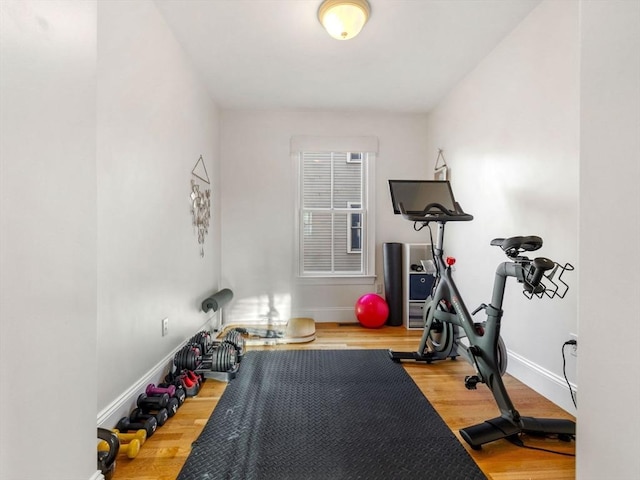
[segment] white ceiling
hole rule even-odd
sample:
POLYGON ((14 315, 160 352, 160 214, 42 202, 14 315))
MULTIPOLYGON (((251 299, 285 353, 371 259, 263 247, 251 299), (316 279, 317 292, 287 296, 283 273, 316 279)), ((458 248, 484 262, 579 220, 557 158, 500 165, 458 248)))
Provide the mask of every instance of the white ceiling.
POLYGON ((292 109, 427 112, 457 83, 470 72, 541 0, 370 0, 372 15, 360 35, 351 40, 341 41, 331 38, 317 21, 317 10, 322 0, 156 0, 158 8, 203 77, 217 105, 224 109, 292 109))

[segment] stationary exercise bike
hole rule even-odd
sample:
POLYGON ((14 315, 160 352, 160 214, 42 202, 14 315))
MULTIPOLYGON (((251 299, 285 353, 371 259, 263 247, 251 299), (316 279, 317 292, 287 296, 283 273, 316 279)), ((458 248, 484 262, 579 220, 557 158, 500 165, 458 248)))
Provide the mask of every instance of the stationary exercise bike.
POLYGON ((478 383, 485 383, 492 393, 500 411, 500 416, 460 430, 461 437, 474 449, 480 449, 483 444, 505 438, 514 440, 522 433, 545 436, 555 436, 568 442, 575 437, 575 422, 563 419, 545 419, 521 416, 512 403, 502 379, 507 363, 507 352, 500 335, 503 298, 508 277, 513 277, 520 283, 527 298, 540 297, 563 298, 569 287, 561 278, 565 270, 574 270, 570 264, 561 265, 544 257, 529 258, 522 253, 538 250, 544 244, 538 236, 523 236, 493 239, 491 245, 500 247, 509 259, 499 265, 496 271, 491 303, 481 305, 470 314, 465 305, 452 277, 451 268, 456 260, 443 256, 445 224, 454 221, 472 221, 473 216, 464 212, 455 200, 448 181, 420 181, 390 180, 389 184, 395 213, 414 223, 414 229, 418 231, 432 223, 437 223, 436 241, 432 243, 432 253, 435 270, 435 279, 431 296, 427 298, 423 314, 424 328, 417 351, 407 352, 389 351, 390 358, 397 362, 405 360, 423 361, 427 363, 462 356, 475 368, 477 374, 465 377, 466 389, 476 389, 478 383), (483 309, 487 320, 476 321, 471 317, 483 309))

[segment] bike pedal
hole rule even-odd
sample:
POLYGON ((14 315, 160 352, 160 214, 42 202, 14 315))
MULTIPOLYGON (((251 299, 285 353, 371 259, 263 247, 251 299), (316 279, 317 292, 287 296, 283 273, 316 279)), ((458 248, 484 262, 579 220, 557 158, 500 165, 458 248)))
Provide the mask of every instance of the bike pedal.
POLYGON ((466 376, 464 381, 466 389, 472 390, 477 389, 477 384, 481 382, 480 378, 476 375, 472 375, 474 376, 466 376))

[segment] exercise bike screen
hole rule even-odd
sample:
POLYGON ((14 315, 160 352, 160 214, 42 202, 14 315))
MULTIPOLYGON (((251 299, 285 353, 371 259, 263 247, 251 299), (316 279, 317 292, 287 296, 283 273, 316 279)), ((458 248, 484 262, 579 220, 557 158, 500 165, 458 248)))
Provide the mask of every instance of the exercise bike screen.
POLYGON ((427 205, 434 203, 438 203, 452 211, 457 211, 453 195, 449 181, 423 180, 389 180, 389 184, 393 207, 395 214, 401 214, 399 204, 402 203, 407 214, 417 215, 422 213, 427 205))

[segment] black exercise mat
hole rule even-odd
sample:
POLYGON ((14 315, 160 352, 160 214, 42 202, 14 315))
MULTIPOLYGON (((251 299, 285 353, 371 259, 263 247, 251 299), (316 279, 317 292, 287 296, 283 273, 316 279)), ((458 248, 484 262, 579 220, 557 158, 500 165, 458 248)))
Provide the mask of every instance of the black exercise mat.
POLYGON ((250 479, 368 479, 412 479, 465 480, 486 478, 401 365, 394 363, 385 350, 296 350, 248 352, 244 357, 237 377, 227 387, 180 473, 177 480, 250 479))

